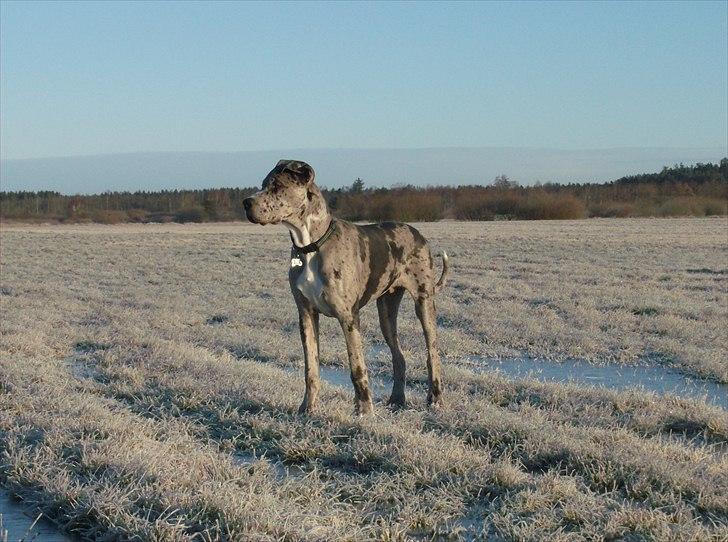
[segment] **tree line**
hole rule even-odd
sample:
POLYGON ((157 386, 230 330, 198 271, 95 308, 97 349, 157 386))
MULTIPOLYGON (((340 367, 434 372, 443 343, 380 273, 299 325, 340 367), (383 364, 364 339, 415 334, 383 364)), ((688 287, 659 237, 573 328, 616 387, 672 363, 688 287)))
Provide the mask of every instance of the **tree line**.
MULTIPOLYGON (((490 185, 416 187, 409 185, 386 188, 367 188, 363 179, 357 179, 348 187, 322 191, 333 213, 342 219, 369 221, 397 220, 402 221, 530 219, 571 219, 593 217, 701 216, 728 214, 728 159, 724 158, 717 164, 678 165, 663 168, 662 172, 628 176, 603 184, 582 183, 560 184, 552 183, 522 186, 501 174, 490 185)), ((191 222, 245 220, 242 199, 258 190, 250 188, 113 192, 91 195, 65 195, 51 191, 29 192, 0 192, 0 219, 40 221, 115 223, 122 222, 191 222)))

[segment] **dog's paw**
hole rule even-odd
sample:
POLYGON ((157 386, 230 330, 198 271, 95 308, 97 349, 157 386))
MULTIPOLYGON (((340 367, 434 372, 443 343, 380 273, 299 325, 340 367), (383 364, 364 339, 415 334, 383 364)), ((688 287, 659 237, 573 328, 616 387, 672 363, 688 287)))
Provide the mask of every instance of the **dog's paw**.
POLYGON ((387 406, 393 411, 402 410, 406 409, 406 403, 404 395, 399 396, 392 395, 387 402, 387 406))
POLYGON ((374 411, 372 402, 371 400, 367 401, 361 401, 357 400, 355 403, 355 414, 359 416, 365 416, 373 414, 374 411))
POLYGON ((436 410, 441 410, 444 406, 444 401, 441 395, 434 396, 430 395, 428 397, 428 405, 431 409, 436 410))
POLYGON ((307 399, 306 400, 305 398, 299 407, 298 412, 299 415, 304 415, 312 413, 314 411, 315 405, 307 399))

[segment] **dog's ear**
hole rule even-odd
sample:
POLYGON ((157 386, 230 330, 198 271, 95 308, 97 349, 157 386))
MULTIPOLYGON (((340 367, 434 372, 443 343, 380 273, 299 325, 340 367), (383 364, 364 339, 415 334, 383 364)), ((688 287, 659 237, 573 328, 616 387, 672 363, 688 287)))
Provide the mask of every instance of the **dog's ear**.
POLYGON ((288 171, 298 183, 305 185, 314 181, 315 173, 311 166, 304 162, 293 160, 280 160, 278 165, 284 165, 284 170, 288 171))

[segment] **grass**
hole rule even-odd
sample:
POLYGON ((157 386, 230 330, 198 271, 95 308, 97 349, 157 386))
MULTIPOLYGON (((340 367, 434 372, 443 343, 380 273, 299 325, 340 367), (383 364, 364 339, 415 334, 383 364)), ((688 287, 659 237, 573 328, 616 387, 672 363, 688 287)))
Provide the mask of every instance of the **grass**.
MULTIPOLYGON (((145 540, 408 540, 412 539, 591 540, 725 540, 728 536, 728 413, 702 402, 635 391, 616 392, 528 380, 511 381, 494 374, 475 374, 456 362, 475 353, 489 356, 532 355, 630 363, 641 361, 667 363, 684 372, 728 382, 725 321, 728 314, 728 276, 691 270, 724 269, 726 219, 421 224, 434 246, 452 253, 453 280, 438 299, 441 349, 446 358, 447 406, 436 413, 425 408, 424 353, 410 302, 404 304, 401 320, 402 344, 409 362, 411 409, 393 414, 377 403, 374 418, 352 417, 352 391, 323 384, 320 411, 305 419, 295 414, 303 392, 302 378, 288 369, 302 364, 294 306, 286 283, 287 237, 282 230, 244 225, 15 227, 2 229, 2 346, 0 362, 0 485, 85 539, 138 537, 145 540)), ((346 353, 335 321, 322 320, 323 362, 341 365, 346 353)), ((381 342, 372 307, 363 316, 367 340, 381 342)), ((389 371, 387 355, 379 354, 369 361, 372 371, 389 371)))
POLYGON ((659 310, 653 307, 642 307, 640 308, 636 308, 632 310, 632 314, 640 316, 642 315, 647 316, 654 316, 658 314, 659 310))

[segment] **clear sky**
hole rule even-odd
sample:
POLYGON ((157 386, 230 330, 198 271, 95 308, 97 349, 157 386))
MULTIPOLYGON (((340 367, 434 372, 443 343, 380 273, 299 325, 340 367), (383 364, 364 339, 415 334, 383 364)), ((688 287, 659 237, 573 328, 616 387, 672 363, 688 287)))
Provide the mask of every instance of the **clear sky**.
POLYGON ((642 3, 345 3, 144 3, 40 3, 3 1, 0 7, 0 142, 3 159, 145 151, 234 151, 297 148, 403 148, 457 146, 539 147, 568 149, 623 147, 728 147, 728 2, 642 3))

